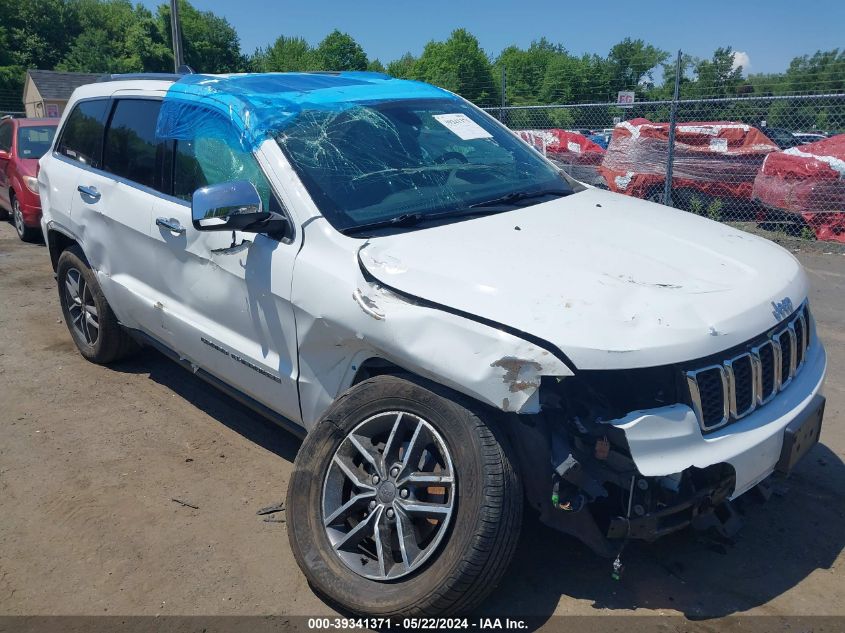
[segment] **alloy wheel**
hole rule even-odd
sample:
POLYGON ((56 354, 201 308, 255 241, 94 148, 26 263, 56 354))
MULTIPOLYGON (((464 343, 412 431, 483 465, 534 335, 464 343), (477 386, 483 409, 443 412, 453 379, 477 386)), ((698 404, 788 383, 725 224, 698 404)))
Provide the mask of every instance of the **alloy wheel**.
POLYGON ((322 499, 322 523, 334 553, 355 573, 374 580, 390 580, 404 576, 420 568, 444 540, 455 505, 457 484, 450 454, 444 440, 429 422, 407 411, 390 411, 377 414, 360 423, 343 441, 335 453, 324 480, 322 499))
POLYGON ((93 295, 81 272, 75 268, 70 268, 65 277, 65 299, 72 326, 87 344, 93 347, 97 342, 99 335, 99 317, 93 295))
POLYGON ((15 197, 12 204, 13 210, 13 221, 17 232, 19 237, 23 238, 26 228, 23 219, 18 200, 15 197))

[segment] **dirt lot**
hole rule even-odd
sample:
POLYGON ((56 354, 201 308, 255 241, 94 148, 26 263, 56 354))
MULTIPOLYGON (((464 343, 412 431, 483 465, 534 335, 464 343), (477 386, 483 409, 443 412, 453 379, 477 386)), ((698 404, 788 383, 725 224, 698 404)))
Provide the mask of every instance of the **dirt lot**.
MULTIPOLYGON (((255 510, 283 499, 298 442, 151 350, 130 361, 107 369, 87 363, 76 353, 60 313, 49 258, 44 246, 19 243, 10 225, 0 224, 0 488, 0 614, 333 614, 332 610, 312 593, 290 554, 284 523, 265 523, 255 510)), ((735 543, 715 543, 685 532, 652 545, 631 545, 624 555, 626 574, 620 583, 610 580, 610 565, 576 542, 528 520, 514 566, 482 608, 482 613, 548 617, 553 614, 682 614, 696 620, 734 613, 845 615, 845 568, 841 557, 845 534, 845 466, 845 254, 814 249, 799 254, 813 283, 811 302, 829 355, 828 404, 821 442, 767 504, 746 503, 744 527, 735 543)))

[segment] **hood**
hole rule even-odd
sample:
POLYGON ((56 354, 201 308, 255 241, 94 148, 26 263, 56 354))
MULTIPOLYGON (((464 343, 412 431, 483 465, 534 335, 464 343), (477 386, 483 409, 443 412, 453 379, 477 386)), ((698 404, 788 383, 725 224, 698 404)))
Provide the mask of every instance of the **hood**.
POLYGON ((774 314, 773 305, 788 297, 796 309, 807 296, 807 283, 802 267, 790 253, 765 239, 683 211, 598 189, 589 189, 570 196, 509 212, 369 240, 358 252, 362 265, 381 283, 404 293, 525 332, 560 349, 578 369, 606 369, 656 366, 698 359, 738 345, 769 329, 783 318, 774 314))

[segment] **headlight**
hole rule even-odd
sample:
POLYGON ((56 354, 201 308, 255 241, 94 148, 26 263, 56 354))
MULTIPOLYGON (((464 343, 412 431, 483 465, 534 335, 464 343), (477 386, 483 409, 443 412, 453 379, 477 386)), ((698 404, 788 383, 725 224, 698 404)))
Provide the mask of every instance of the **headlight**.
POLYGON ((37 178, 30 176, 23 176, 23 180, 27 188, 32 192, 36 194, 39 194, 38 187, 38 183, 37 178))

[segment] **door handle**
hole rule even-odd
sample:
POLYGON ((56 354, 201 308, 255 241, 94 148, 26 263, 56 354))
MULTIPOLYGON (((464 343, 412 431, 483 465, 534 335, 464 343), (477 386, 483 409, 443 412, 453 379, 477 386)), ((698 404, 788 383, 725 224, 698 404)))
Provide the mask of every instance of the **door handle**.
POLYGON ((99 192, 96 187, 91 186, 79 185, 77 188, 78 192, 93 199, 94 202, 96 202, 101 198, 101 194, 99 192))
POLYGON ((156 225, 164 228, 174 233, 181 234, 179 235, 186 233, 186 228, 181 225, 178 220, 172 219, 168 219, 164 217, 159 217, 155 221, 156 225))

